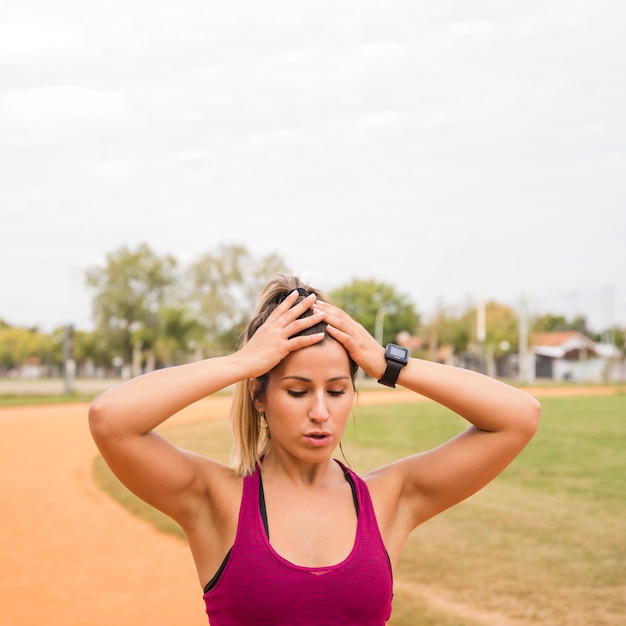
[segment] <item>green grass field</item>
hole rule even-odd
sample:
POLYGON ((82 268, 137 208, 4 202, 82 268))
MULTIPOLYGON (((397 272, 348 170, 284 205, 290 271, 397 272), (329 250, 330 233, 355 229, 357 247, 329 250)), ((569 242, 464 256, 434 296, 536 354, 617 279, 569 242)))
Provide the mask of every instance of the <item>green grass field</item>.
MULTIPOLYGON (((551 626, 622 625, 626 615, 626 395, 544 399, 541 428, 527 449, 499 478, 478 494, 418 528, 411 536, 395 575, 393 626, 456 626, 538 624, 551 626)), ((356 407, 343 449, 353 468, 361 473, 398 457, 435 446, 465 427, 461 419, 433 403, 356 407)), ((163 429, 164 433, 177 444, 225 461, 228 457, 230 436, 225 419, 163 429)), ((136 499, 118 484, 99 458, 95 472, 101 485, 137 514, 145 516, 164 531, 181 534, 177 526, 136 499)))
POLYGON ((89 402, 93 399, 93 395, 61 395, 57 394, 49 395, 31 395, 7 394, 5 395, 0 395, 0 407, 22 406, 26 406, 50 404, 64 404, 89 402))

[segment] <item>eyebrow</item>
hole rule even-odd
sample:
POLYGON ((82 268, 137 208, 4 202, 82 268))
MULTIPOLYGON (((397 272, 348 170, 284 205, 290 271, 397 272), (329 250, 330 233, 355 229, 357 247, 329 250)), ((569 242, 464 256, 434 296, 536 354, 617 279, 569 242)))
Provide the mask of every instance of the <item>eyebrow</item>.
MULTIPOLYGON (((289 380, 289 379, 309 383, 314 382, 310 379, 302 376, 294 375, 288 375, 290 376, 285 376, 280 379, 280 381, 289 380)), ((332 377, 326 380, 327 383, 340 381, 345 380, 350 380, 350 376, 344 375, 332 377)))

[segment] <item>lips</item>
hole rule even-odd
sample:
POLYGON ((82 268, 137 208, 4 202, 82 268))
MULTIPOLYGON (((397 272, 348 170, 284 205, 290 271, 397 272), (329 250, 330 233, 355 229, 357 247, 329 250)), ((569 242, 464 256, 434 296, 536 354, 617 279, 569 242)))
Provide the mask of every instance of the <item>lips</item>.
POLYGON ((320 445, 325 443, 330 440, 331 434, 327 432, 319 431, 314 431, 305 434, 305 438, 313 445, 320 445))

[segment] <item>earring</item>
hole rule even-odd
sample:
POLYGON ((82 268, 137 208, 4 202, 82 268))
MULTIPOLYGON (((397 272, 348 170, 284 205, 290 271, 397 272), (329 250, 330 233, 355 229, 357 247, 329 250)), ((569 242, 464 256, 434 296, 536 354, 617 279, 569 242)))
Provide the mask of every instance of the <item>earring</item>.
POLYGON ((262 427, 265 429, 267 438, 271 440, 271 432, 270 432, 266 417, 265 412, 260 411, 259 410, 258 415, 262 422, 262 427))

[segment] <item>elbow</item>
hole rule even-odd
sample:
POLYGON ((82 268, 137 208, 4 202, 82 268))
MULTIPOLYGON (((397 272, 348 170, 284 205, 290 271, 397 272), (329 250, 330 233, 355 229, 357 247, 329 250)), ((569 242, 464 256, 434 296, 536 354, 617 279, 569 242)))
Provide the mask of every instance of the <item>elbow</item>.
POLYGON ((110 408, 108 408, 106 400, 100 395, 91 402, 88 412, 88 423, 91 434, 96 443, 112 435, 114 431, 110 408))
POLYGON ((532 439, 536 433, 539 427, 541 412, 541 403, 533 397, 527 394, 527 405, 525 408, 522 421, 524 431, 527 436, 528 442, 532 439))

